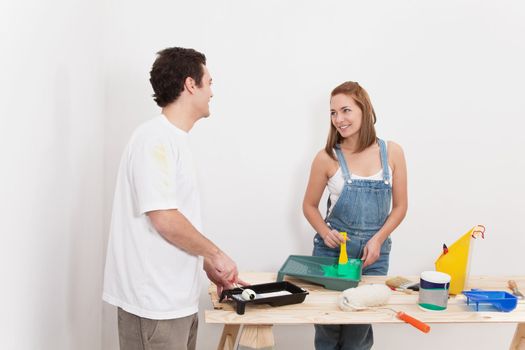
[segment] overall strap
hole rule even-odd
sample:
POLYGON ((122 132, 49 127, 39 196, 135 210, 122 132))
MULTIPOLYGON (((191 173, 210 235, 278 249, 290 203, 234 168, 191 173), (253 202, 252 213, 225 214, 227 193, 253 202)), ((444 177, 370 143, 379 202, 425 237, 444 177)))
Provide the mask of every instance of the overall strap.
POLYGON ((325 219, 328 219, 329 214, 331 206, 331 199, 329 194, 328 196, 326 208, 326 212, 325 219))
POLYGON ((388 159, 386 144, 384 140, 377 138, 380 148, 380 154, 383 172, 383 179, 386 185, 387 184, 391 184, 391 179, 389 170, 388 159))
POLYGON ((352 182, 351 178, 351 174, 348 168, 343 154, 341 150, 339 145, 335 145, 335 147, 334 147, 338 160, 341 169, 343 173, 343 177, 345 181, 345 182, 350 183, 352 182))

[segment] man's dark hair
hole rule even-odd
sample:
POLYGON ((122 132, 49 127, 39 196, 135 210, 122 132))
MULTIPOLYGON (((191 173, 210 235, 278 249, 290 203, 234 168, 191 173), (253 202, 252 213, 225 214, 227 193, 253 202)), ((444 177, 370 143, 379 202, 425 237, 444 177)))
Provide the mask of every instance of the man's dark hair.
POLYGON ((202 78, 204 73, 202 65, 206 65, 206 59, 205 55, 193 49, 175 47, 171 48, 167 48, 157 53, 157 57, 150 72, 150 82, 154 91, 154 99, 158 106, 164 107, 177 99, 180 95, 184 88, 184 83, 187 77, 191 77, 196 83, 199 88, 202 83, 202 78))

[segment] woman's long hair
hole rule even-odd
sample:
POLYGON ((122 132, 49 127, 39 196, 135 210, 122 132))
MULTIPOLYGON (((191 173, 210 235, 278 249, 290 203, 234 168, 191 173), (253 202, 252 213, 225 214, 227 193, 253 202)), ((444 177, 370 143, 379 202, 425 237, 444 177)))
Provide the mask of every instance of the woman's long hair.
MULTIPOLYGON (((376 133, 374 125, 376 122, 376 116, 368 94, 365 89, 360 86, 357 82, 347 81, 336 87, 331 93, 331 98, 336 95, 341 94, 347 95, 353 99, 362 111, 362 121, 358 136, 358 140, 356 152, 360 152, 373 144, 376 140, 376 133)), ((325 149, 326 153, 336 161, 336 157, 333 150, 336 145, 342 142, 343 139, 333 124, 330 119, 330 129, 325 149)))

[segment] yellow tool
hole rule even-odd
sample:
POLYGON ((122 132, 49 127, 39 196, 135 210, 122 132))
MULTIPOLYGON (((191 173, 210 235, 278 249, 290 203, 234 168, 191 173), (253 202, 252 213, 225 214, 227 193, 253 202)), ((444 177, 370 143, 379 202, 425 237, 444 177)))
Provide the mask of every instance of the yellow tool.
POLYGON ((444 272, 450 275, 451 279, 449 293, 452 295, 456 295, 461 293, 465 289, 465 285, 468 280, 470 260, 472 255, 471 241, 480 236, 484 238, 485 227, 482 225, 477 225, 472 228, 449 247, 444 246, 443 253, 438 258, 435 263, 436 271, 444 272))
POLYGON ((344 241, 340 245, 339 266, 338 264, 337 274, 341 276, 349 275, 350 271, 350 267, 348 263, 348 259, 346 247, 347 236, 347 232, 340 232, 340 233, 343 237, 344 241))
POLYGON ((347 232, 340 232, 340 233, 343 237, 344 241, 340 246, 339 265, 348 263, 348 258, 346 248, 347 232))

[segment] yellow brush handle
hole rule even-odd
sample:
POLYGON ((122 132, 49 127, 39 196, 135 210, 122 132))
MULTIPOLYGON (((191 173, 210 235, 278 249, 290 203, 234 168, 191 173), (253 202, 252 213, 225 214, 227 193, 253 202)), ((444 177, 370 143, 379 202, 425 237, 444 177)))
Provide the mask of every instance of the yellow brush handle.
POLYGON ((347 232, 340 232, 340 233, 343 237, 344 241, 345 242, 341 243, 340 247, 339 264, 344 264, 348 263, 348 258, 346 248, 347 232))

